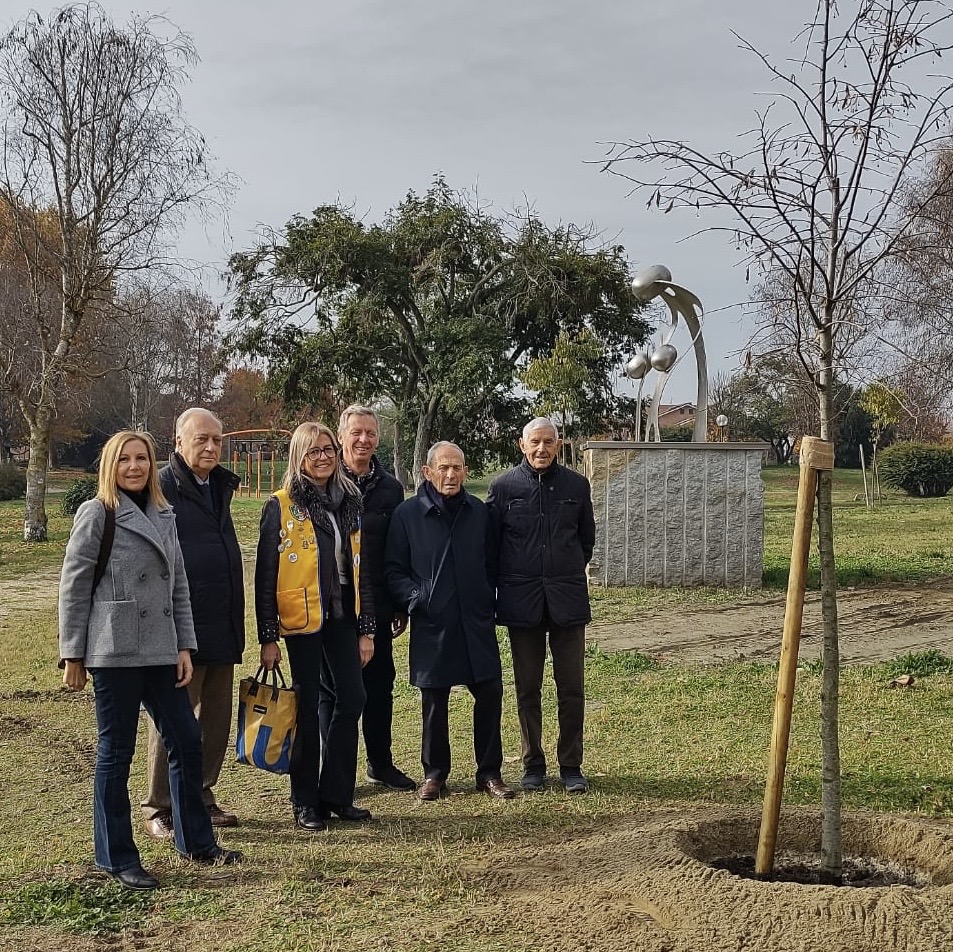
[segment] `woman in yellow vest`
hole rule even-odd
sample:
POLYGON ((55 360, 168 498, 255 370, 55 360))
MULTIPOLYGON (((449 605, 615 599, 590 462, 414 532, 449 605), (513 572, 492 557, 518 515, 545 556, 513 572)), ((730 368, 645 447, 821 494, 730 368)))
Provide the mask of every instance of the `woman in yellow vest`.
POLYGON ((291 437, 288 467, 282 488, 269 499, 262 511, 255 580, 256 616, 262 663, 269 671, 281 660, 279 638, 284 637, 292 676, 299 693, 297 729, 290 762, 291 798, 296 826, 307 831, 323 830, 330 815, 356 822, 369 820, 371 813, 353 805, 357 764, 358 726, 365 699, 361 668, 373 657, 375 625, 370 581, 360 579, 361 500, 359 489, 342 472, 339 446, 331 428, 311 422, 300 424, 291 437), (335 702, 322 751, 318 711, 322 664, 334 683, 335 702))

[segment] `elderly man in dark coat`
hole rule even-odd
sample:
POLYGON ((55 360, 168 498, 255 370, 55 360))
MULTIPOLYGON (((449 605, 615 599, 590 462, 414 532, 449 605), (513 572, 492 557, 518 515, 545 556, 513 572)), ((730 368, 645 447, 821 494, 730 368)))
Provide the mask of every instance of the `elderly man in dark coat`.
MULTIPOLYGON (((220 465, 223 427, 221 421, 207 409, 195 407, 185 410, 175 423, 175 450, 158 477, 164 493, 175 512, 177 532, 184 558, 198 650, 194 657, 194 674, 188 688, 190 702, 201 727, 203 752, 203 798, 215 827, 238 826, 238 816, 218 805, 214 792, 228 747, 231 726, 234 666, 241 662, 245 642, 242 556, 230 511, 231 498, 240 481, 235 474, 220 465)), ((167 754, 158 734, 150 721, 147 795, 142 805, 147 832, 158 838, 173 837, 167 754)))
POLYGON ((548 418, 536 418, 525 425, 519 445, 525 459, 517 466, 492 480, 486 499, 498 544, 497 621, 508 626, 513 662, 524 767, 523 788, 529 791, 542 790, 546 782, 546 759, 542 743, 541 691, 548 639, 557 694, 559 733, 556 749, 561 779, 568 793, 586 793, 589 784, 581 769, 583 755, 585 626, 591 619, 586 570, 596 538, 590 486, 585 477, 555 461, 561 444, 554 424, 548 418))
POLYGON ((388 532, 384 576, 398 606, 405 608, 411 619, 410 648, 410 681, 422 690, 422 762, 425 778, 418 791, 420 800, 435 800, 444 795, 451 764, 448 717, 450 689, 455 685, 465 685, 474 698, 473 731, 477 789, 504 800, 515 795, 500 777, 503 757, 500 731, 503 693, 500 657, 495 632, 492 546, 488 544, 490 527, 486 505, 462 488, 467 474, 463 452, 455 444, 443 441, 430 448, 417 496, 397 506, 388 532))

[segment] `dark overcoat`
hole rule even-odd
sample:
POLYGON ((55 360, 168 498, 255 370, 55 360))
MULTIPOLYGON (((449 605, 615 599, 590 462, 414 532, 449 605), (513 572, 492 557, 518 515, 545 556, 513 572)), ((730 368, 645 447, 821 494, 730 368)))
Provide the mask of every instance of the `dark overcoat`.
POLYGON ((172 453, 169 464, 158 473, 162 490, 175 512, 178 536, 184 558, 198 651, 193 659, 195 664, 237 664, 241 662, 245 644, 245 610, 242 556, 230 511, 233 493, 240 483, 238 476, 221 466, 213 468, 208 476, 216 508, 210 507, 186 463, 178 453, 172 453))
POLYGON ((515 627, 532 627, 541 623, 545 612, 554 625, 567 627, 589 622, 591 618, 586 567, 591 558, 595 539, 595 527, 590 485, 584 476, 555 462, 540 474, 525 460, 517 466, 494 479, 488 489, 487 502, 498 546, 497 619, 500 624, 515 627))
POLYGON ((375 468, 374 474, 368 481, 358 481, 362 494, 364 509, 361 525, 361 573, 368 578, 373 589, 375 616, 379 623, 383 621, 389 626, 394 614, 394 605, 384 577, 384 555, 388 529, 394 510, 404 501, 405 495, 403 487, 395 477, 386 471, 375 455, 373 460, 375 468))
POLYGON ((494 586, 495 564, 489 543, 490 522, 485 504, 465 490, 461 507, 452 513, 439 508, 421 485, 417 495, 398 506, 392 518, 388 534, 385 555, 385 578, 396 605, 410 616, 410 681, 421 689, 475 683, 501 677, 501 666, 494 621, 494 586))

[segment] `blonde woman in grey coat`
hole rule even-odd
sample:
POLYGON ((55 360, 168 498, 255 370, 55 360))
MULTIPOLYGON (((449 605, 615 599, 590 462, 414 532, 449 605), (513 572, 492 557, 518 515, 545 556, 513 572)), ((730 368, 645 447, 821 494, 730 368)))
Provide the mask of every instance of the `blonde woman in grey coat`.
POLYGON ((144 870, 133 838, 128 782, 138 727, 140 704, 151 714, 168 751, 176 850, 187 858, 202 864, 237 863, 242 854, 218 847, 202 796, 202 760, 200 732, 185 689, 192 676, 191 654, 196 648, 187 581, 172 512, 159 486, 154 443, 148 434, 125 430, 110 437, 100 455, 98 496, 78 509, 66 551, 59 591, 59 642, 66 687, 80 691, 93 676, 98 735, 94 788, 94 839, 96 864, 129 889, 154 889, 159 882, 144 870), (108 560, 97 584, 97 565, 108 548, 108 560), (111 547, 107 524, 114 525, 111 547))

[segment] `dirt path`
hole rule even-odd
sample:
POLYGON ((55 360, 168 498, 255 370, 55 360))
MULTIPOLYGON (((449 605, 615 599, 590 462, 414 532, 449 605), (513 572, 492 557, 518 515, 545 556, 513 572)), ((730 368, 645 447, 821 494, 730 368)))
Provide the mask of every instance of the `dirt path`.
MULTIPOLYGON (((784 596, 765 598, 741 598, 737 603, 664 611, 645 611, 628 620, 592 625, 588 630, 588 641, 606 651, 635 650, 669 662, 709 664, 738 660, 775 660, 779 653, 784 610, 784 596)), ((838 593, 841 657, 844 663, 875 662, 933 648, 953 656, 953 577, 917 587, 846 589, 838 593)), ((0 628, 4 628, 9 618, 49 611, 55 605, 59 572, 58 568, 19 578, 0 580, 0 628)), ((807 660, 819 657, 822 636, 819 595, 810 592, 806 600, 800 657, 807 660)), ((246 571, 252 571, 254 552, 245 552, 246 571)))
MULTIPOLYGON (((647 611, 628 621, 590 626, 587 639, 606 651, 633 650, 667 661, 708 664, 736 660, 775 660, 779 655, 785 600, 783 596, 759 599, 746 599, 734 604, 681 609, 673 612, 647 611)), ((875 662, 933 648, 953 656, 953 578, 915 587, 848 589, 838 592, 838 606, 841 658, 844 663, 875 662)), ((800 658, 813 659, 820 656, 822 636, 819 595, 809 592, 805 605, 800 658)))
POLYGON ((23 618, 37 612, 47 612, 56 606, 57 593, 60 570, 56 569, 38 572, 25 576, 0 580, 0 628, 5 627, 11 617, 23 618))

